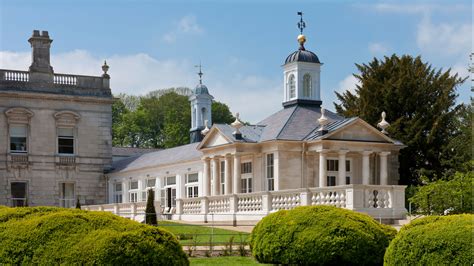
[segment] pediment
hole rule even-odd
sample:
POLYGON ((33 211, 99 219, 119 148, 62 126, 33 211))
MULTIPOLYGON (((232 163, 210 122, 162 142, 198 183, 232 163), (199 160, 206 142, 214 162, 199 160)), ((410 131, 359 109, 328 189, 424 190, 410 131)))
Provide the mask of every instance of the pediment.
POLYGON ((30 110, 26 108, 20 107, 15 107, 9 109, 5 111, 5 115, 7 116, 8 122, 9 123, 21 123, 25 124, 29 123, 30 118, 34 116, 34 113, 30 110))
POLYGON ((217 129, 214 126, 208 133, 198 147, 198 149, 208 148, 212 147, 219 146, 232 143, 231 142, 231 141, 217 129))
POLYGON ((339 129, 331 133, 324 137, 324 139, 348 140, 353 141, 381 142, 388 142, 393 143, 394 141, 390 138, 382 133, 380 131, 363 120, 359 118, 354 121, 354 122, 342 127, 339 129))
POLYGON ((68 126, 74 126, 81 117, 79 114, 73 111, 65 110, 66 111, 61 111, 57 112, 53 115, 56 120, 57 125, 68 126))

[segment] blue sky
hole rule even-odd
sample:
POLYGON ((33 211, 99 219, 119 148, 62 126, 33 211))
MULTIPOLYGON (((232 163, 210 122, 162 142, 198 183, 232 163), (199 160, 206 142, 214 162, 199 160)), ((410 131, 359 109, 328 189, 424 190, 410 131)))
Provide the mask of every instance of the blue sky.
MULTIPOLYGON (((297 49, 297 10, 305 13, 307 43, 306 48, 316 53, 324 64, 322 70, 322 101, 326 108, 333 109, 334 92, 353 88, 355 81, 350 74, 357 72, 354 63, 369 62, 372 58, 394 53, 419 55, 435 67, 450 68, 464 76, 468 75, 469 54, 472 49, 472 1, 243 1, 9 1, 0 0, 0 68, 27 69, 30 63, 30 48, 27 41, 33 29, 48 30, 53 39, 52 62, 55 72, 95 75, 101 75, 100 66, 105 58, 109 63, 113 93, 145 94, 149 90, 178 86, 194 87, 198 80, 194 66, 201 61, 203 65, 204 81, 217 100, 225 102, 246 121, 256 122, 281 108, 283 82, 281 65, 288 54, 297 49)), ((470 85, 467 81, 459 90, 459 101, 468 102, 470 85)))

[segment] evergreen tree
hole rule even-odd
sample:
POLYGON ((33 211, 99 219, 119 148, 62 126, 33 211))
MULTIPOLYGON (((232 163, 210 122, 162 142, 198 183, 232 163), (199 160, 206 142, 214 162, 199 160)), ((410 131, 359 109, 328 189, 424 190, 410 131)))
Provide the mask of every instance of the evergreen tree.
POLYGON ((81 209, 81 206, 79 197, 77 197, 76 203, 76 207, 74 208, 78 209, 81 209))
POLYGON ((153 225, 157 226, 157 216, 154 204, 154 191, 151 189, 149 189, 148 192, 147 202, 145 212, 145 220, 146 224, 153 225))
POLYGON ((456 106, 456 88, 466 80, 456 74, 452 75, 449 70, 445 71, 435 69, 430 65, 422 61, 419 56, 414 58, 408 55, 398 56, 394 54, 390 57, 385 57, 381 60, 375 58, 367 64, 355 64, 360 73, 354 75, 360 83, 354 92, 335 93, 340 102, 334 104, 338 113, 345 116, 358 116, 374 126, 379 122, 381 111, 387 112, 387 120, 392 124, 388 129, 390 137, 400 140, 409 147, 401 150, 399 158, 400 162, 400 180, 402 184, 419 184, 419 175, 425 175, 433 180, 441 177, 446 169, 450 168, 450 165, 443 164, 441 159, 443 148, 453 136, 456 129, 453 121, 460 106, 456 106))

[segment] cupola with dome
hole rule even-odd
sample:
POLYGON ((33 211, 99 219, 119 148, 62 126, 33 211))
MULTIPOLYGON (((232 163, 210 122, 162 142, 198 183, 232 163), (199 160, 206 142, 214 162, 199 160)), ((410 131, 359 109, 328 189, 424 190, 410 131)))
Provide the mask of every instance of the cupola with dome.
POLYGON ((300 30, 300 34, 297 38, 299 45, 298 50, 288 55, 283 66, 284 72, 284 95, 283 106, 287 107, 295 105, 307 105, 320 106, 322 102, 320 96, 320 69, 322 64, 316 54, 306 49, 304 45, 306 41, 306 37, 303 33, 303 30, 306 26, 303 20, 303 12, 297 12, 300 17, 300 22, 297 24, 300 30))
POLYGON ((197 73, 199 76, 199 84, 195 88, 189 98, 191 105, 191 120, 190 139, 190 143, 200 142, 204 136, 200 132, 206 128, 206 122, 209 126, 212 125, 212 116, 211 111, 213 96, 209 94, 209 91, 206 85, 202 84, 202 76, 201 65, 199 65, 199 72, 197 73))

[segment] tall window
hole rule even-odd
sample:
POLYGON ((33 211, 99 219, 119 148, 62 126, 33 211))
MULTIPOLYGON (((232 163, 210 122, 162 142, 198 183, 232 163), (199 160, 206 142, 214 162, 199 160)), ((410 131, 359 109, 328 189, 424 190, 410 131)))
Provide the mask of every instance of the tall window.
POLYGON ((74 137, 73 128, 58 128, 58 153, 61 154, 74 154, 74 137))
POLYGON ((198 182, 199 180, 198 173, 194 173, 192 174, 187 174, 186 179, 186 197, 189 198, 198 197, 198 193, 199 189, 198 182))
MULTIPOLYGON (((155 194, 155 189, 156 179, 154 178, 150 178, 152 179, 147 179, 143 181, 144 183, 142 194, 141 201, 147 201, 148 197, 148 191, 151 189, 155 194)), ((156 193, 155 196, 154 194, 155 198, 156 198, 156 193)))
POLYGON ((66 208, 71 208, 75 206, 75 194, 74 183, 60 183, 60 206, 66 208))
POLYGON ((252 173, 252 162, 245 162, 241 164, 241 174, 248 174, 252 173))
POLYGON ((27 151, 27 126, 25 125, 11 125, 10 128, 10 151, 16 153, 26 153, 27 151))
POLYGON ((252 184, 252 179, 254 179, 250 176, 242 176, 241 183, 241 192, 244 193, 251 193, 253 191, 252 184))
MULTIPOLYGON (((327 162, 327 185, 330 186, 336 186, 336 176, 338 176, 339 166, 339 160, 335 159, 328 159, 327 162)), ((346 178, 345 183, 350 185, 351 181, 351 162, 350 160, 346 160, 346 178)), ((342 185, 344 184, 340 184, 338 185, 342 185)))
POLYGON ((220 186, 221 191, 220 191, 223 196, 225 193, 225 161, 221 161, 220 164, 220 186))
POLYGON ((129 184, 129 202, 137 202, 138 200, 138 191, 139 187, 138 185, 138 181, 130 181, 129 184))
POLYGON ((266 171, 267 183, 267 187, 268 191, 274 191, 274 154, 267 154, 266 159, 266 171))
POLYGON ((11 182, 11 193, 12 207, 19 207, 26 206, 27 200, 27 182, 11 182))
POLYGON ((292 74, 291 74, 288 79, 288 85, 287 83, 288 89, 288 94, 290 99, 295 98, 296 96, 296 87, 295 76, 292 74))
POLYGON ((114 203, 121 203, 123 202, 122 189, 122 183, 114 183, 114 203))
POLYGON ((312 84, 311 75, 307 73, 303 77, 303 96, 306 97, 311 97, 312 84))

